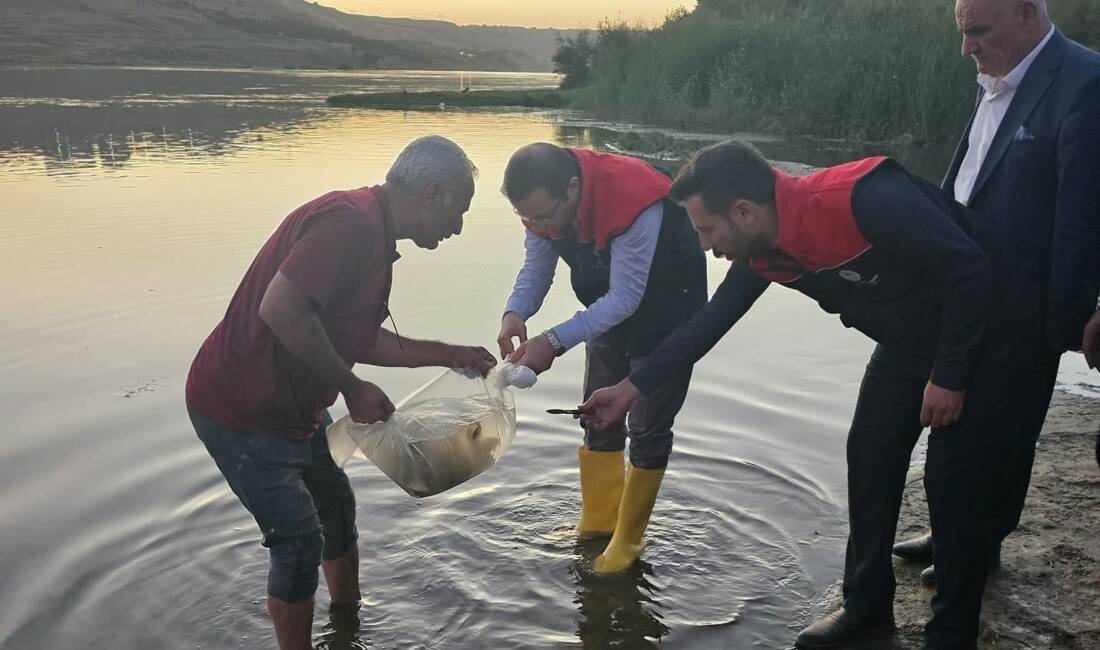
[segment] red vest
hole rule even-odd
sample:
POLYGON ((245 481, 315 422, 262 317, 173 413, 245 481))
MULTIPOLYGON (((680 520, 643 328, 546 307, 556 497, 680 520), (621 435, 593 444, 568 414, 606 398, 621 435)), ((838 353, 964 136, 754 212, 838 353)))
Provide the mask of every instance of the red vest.
MULTIPOLYGON (((777 248, 811 272, 837 267, 853 259, 869 249, 870 245, 859 230, 852 209, 852 193, 857 182, 888 159, 884 157, 872 157, 828 168, 804 177, 795 177, 775 169, 776 207, 779 225, 777 248)), ((758 275, 774 282, 790 282, 800 277, 800 273, 772 266, 774 255, 762 254, 749 259, 750 265, 758 275)))
MULTIPOLYGON (((628 230, 642 211, 665 197, 671 182, 669 178, 643 161, 632 157, 583 149, 567 148, 580 167, 581 191, 576 217, 578 242, 594 242, 597 249, 604 249, 613 238, 628 230)), ((560 238, 560 232, 524 222, 525 226, 538 236, 560 238)))

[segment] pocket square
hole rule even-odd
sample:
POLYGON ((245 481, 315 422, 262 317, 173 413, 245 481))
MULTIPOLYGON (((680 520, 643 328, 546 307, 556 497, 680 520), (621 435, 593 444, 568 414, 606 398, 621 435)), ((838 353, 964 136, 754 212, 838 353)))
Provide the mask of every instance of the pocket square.
POLYGON ((1025 126, 1021 125, 1014 135, 1014 141, 1025 141, 1034 140, 1035 138, 1034 134, 1029 131, 1025 126))

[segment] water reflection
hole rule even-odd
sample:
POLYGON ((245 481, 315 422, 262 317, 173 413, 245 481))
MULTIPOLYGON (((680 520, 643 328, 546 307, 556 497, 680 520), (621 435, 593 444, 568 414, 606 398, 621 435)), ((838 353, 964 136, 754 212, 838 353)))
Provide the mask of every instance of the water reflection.
POLYGON ((103 169, 121 169, 155 160, 194 162, 197 158, 231 155, 260 147, 272 136, 283 136, 281 143, 296 142, 319 122, 340 116, 340 112, 326 109, 322 101, 331 94, 402 89, 415 90, 454 89, 460 82, 479 87, 510 88, 546 87, 557 82, 554 74, 427 72, 339 73, 283 71, 231 71, 119 68, 60 68, 0 68, 0 168, 6 176, 45 172, 62 176, 103 169))
POLYGON ((315 638, 315 650, 365 650, 371 647, 370 641, 362 630, 360 619, 363 608, 361 603, 331 604, 328 611, 328 620, 324 624, 320 633, 315 638))
POLYGON ((595 575, 590 569, 592 561, 601 553, 608 541, 608 538, 580 541, 573 550, 581 560, 571 568, 576 584, 576 597, 574 601, 578 608, 580 616, 577 622, 577 636, 585 649, 618 648, 639 649, 659 647, 660 640, 669 634, 670 628, 664 624, 659 591, 653 580, 654 568, 648 561, 640 560, 623 574, 608 576, 595 575))
MULTIPOLYGON (((328 190, 378 182, 406 141, 429 132, 446 133, 465 147, 482 171, 464 234, 431 253, 403 246, 391 301, 405 335, 493 344, 503 302, 522 261, 522 229, 498 189, 506 161, 516 147, 539 139, 577 146, 613 146, 614 130, 563 123, 559 114, 480 111, 415 113, 326 109, 318 99, 272 102, 270 87, 283 76, 205 72, 192 76, 180 93, 207 98, 171 102, 169 76, 151 81, 155 102, 130 86, 90 91, 103 76, 74 80, 71 93, 49 75, 0 109, 0 273, 7 281, 0 316, 1 409, 8 425, 0 435, 0 476, 17 488, 0 492, 5 539, 0 546, 0 645, 6 648, 133 647, 271 648, 271 629, 263 609, 266 562, 254 526, 196 440, 180 403, 187 366, 270 231, 291 208, 328 190), (246 101, 211 100, 238 92, 246 101)), ((347 466, 359 500, 364 604, 358 611, 318 611, 314 633, 324 648, 440 648, 653 647, 701 648, 784 647, 840 574, 845 538, 843 440, 870 345, 793 292, 771 291, 696 369, 691 395, 677 420, 676 447, 650 527, 644 561, 629 575, 600 580, 581 571, 603 542, 575 547, 571 532, 578 516, 577 427, 541 413, 579 401, 583 354, 568 354, 531 390, 516 396, 519 434, 506 459, 462 488, 425 500, 411 499, 366 461, 347 466)), ((438 373, 362 367, 357 371, 399 399, 438 373)), ((531 327, 544 328, 578 308, 566 282, 557 282, 531 327)), ((350 83, 421 83, 416 76, 350 83)), ((301 94, 319 94, 321 81, 310 78, 301 94)), ((725 266, 711 261, 712 287, 725 266)))
POLYGON ((21 102, 71 103, 84 105, 126 100, 131 103, 177 103, 192 104, 216 101, 226 103, 318 101, 332 94, 396 90, 459 90, 464 87, 502 89, 548 87, 556 85, 558 77, 552 74, 532 73, 382 70, 365 72, 132 67, 0 66, 0 87, 3 97, 21 102))
MULTIPOLYGON (((407 89, 411 90, 450 89, 471 81, 477 87, 545 87, 557 81, 552 75, 484 73, 472 74, 431 72, 347 73, 282 71, 234 71, 110 68, 0 68, 0 168, 9 174, 33 173, 40 168, 51 174, 68 175, 96 169, 118 169, 152 160, 195 161, 199 157, 231 155, 264 145, 271 135, 301 135, 326 121, 343 117, 348 111, 326 109, 322 99, 333 93, 407 89)), ((902 143, 859 144, 846 141, 747 135, 770 159, 824 166, 863 156, 891 155, 920 175, 938 181, 952 153, 948 145, 917 145, 902 143)), ((621 150, 624 135, 632 130, 573 118, 554 125, 555 140, 570 146, 621 150)), ((688 146, 677 149, 681 157, 709 140, 687 137, 688 146)), ((674 169, 680 160, 666 161, 674 169)))

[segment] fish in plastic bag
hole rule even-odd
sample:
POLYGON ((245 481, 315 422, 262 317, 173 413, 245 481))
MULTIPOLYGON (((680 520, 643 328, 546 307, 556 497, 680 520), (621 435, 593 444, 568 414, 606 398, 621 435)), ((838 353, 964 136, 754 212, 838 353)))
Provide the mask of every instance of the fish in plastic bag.
POLYGON ((448 370, 398 403, 395 411, 387 421, 366 425, 354 423, 348 415, 329 426, 327 434, 330 452, 338 465, 344 465, 352 455, 359 455, 368 459, 411 496, 424 497, 439 494, 476 476, 494 464, 512 443, 517 431, 514 400, 504 378, 494 369, 487 378, 469 378, 461 372, 448 370))

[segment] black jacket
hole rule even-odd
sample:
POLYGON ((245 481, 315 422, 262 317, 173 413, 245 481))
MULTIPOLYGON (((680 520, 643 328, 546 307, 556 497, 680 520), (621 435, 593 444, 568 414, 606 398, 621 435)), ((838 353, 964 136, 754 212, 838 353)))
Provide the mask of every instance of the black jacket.
MULTIPOLYGON (((1043 340, 1056 351, 1080 348, 1083 326, 1095 309, 1100 281, 1100 54, 1055 33, 1032 63, 1009 105, 981 168, 968 205, 980 215, 975 235, 984 241, 999 240, 999 251, 990 250, 995 264, 1020 273, 1015 292, 1031 294, 1039 313, 1034 324, 1017 317, 1018 331, 1018 340, 1043 340)), ((965 130, 942 187, 953 195, 954 184, 968 147, 973 115, 965 130)), ((1031 308, 1017 311, 1030 316, 1031 308)))
POLYGON ((845 325, 859 330, 879 343, 933 359, 932 381, 943 388, 964 389, 977 349, 992 294, 992 272, 983 250, 964 232, 969 219, 966 210, 933 185, 911 175, 889 159, 858 180, 850 190, 850 209, 846 215, 782 214, 783 204, 777 195, 781 234, 786 224, 810 223, 801 238, 779 237, 789 250, 775 249, 768 257, 756 256, 751 264, 736 261, 706 307, 668 337, 630 378, 644 394, 654 390, 664 378, 697 361, 744 315, 774 279, 814 299, 826 312, 838 314, 845 325), (794 258, 841 259, 829 267, 809 268, 794 258))

